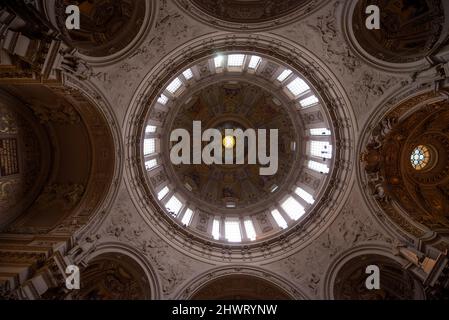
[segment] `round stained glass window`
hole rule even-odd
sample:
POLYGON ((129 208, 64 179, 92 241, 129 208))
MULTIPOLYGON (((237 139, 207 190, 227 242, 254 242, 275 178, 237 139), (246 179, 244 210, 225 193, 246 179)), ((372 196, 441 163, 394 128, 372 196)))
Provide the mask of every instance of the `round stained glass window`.
POLYGON ((428 147, 424 145, 418 145, 413 151, 411 155, 411 163, 414 169, 417 170, 421 170, 423 169, 429 164, 430 160, 430 151, 428 147))

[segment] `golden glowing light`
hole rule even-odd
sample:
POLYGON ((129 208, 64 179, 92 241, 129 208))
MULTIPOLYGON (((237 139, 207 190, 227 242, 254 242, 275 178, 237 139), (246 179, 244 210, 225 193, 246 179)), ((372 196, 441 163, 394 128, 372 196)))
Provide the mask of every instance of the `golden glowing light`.
POLYGON ((233 136, 225 136, 223 139, 223 144, 224 148, 229 149, 233 148, 235 145, 235 137, 233 136))
POLYGON ((413 151, 410 158, 413 168, 418 171, 423 169, 429 164, 430 160, 430 151, 428 147, 424 145, 418 145, 413 151))

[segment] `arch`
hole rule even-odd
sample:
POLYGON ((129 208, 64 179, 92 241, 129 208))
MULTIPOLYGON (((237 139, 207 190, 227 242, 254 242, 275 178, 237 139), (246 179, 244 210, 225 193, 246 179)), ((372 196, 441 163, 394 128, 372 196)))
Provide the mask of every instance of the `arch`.
MULTIPOLYGON (((245 279, 254 280, 258 283, 267 288, 271 287, 275 289, 277 294, 284 296, 283 299, 290 299, 307 300, 309 299, 303 291, 295 285, 282 277, 262 268, 256 267, 233 265, 223 267, 219 267, 206 271, 190 280, 187 284, 180 288, 174 296, 175 299, 191 299, 212 284, 216 284, 227 279, 235 279, 240 276, 245 279)), ((233 290, 229 290, 229 294, 232 294, 233 290)), ((253 300, 254 296, 249 298, 253 300)), ((245 293, 249 296, 249 292, 245 293)), ((257 297, 258 299, 263 297, 257 297)))
MULTIPOLYGON (((108 243, 102 243, 95 247, 95 250, 90 252, 82 258, 83 259, 77 263, 84 266, 84 268, 89 266, 89 264, 103 257, 107 257, 109 255, 117 254, 125 256, 136 264, 145 279, 145 282, 148 286, 146 294, 144 298, 146 299, 157 300, 161 298, 161 293, 162 291, 159 278, 156 272, 149 262, 143 256, 139 251, 132 247, 122 243, 106 242, 108 243)), ((81 277, 83 276, 83 272, 81 269, 81 277)))
POLYGON ((210 281, 197 291, 191 298, 193 300, 290 300, 291 298, 282 290, 268 281, 257 277, 245 275, 229 275, 210 281))
POLYGON ((48 140, 49 149, 45 165, 50 167, 40 188, 39 192, 28 207, 24 209, 16 219, 8 226, 7 231, 11 233, 39 234, 58 233, 74 236, 91 221, 94 216, 100 212, 103 205, 109 205, 110 191, 114 190, 112 182, 117 173, 117 169, 120 164, 116 162, 115 142, 121 140, 113 138, 112 129, 103 112, 103 108, 80 90, 68 85, 64 86, 24 85, 19 88, 12 86, 7 89, 11 97, 20 96, 20 100, 25 101, 27 106, 35 121, 39 122, 48 140))
POLYGON ((91 81, 81 81, 75 77, 66 75, 65 78, 64 85, 70 90, 74 90, 81 93, 89 101, 97 107, 98 111, 105 120, 108 125, 113 143, 114 163, 113 168, 113 172, 111 176, 111 183, 107 193, 105 193, 102 203, 98 207, 95 214, 91 218, 92 223, 86 224, 79 232, 77 236, 80 237, 82 233, 93 232, 98 228, 106 217, 104 213, 109 211, 119 191, 120 185, 119 181, 122 180, 124 163, 123 162, 123 151, 124 149, 121 129, 117 118, 113 110, 111 103, 91 81))
POLYGON ((380 242, 371 242, 369 243, 362 243, 341 253, 335 257, 326 271, 324 280, 321 289, 322 295, 324 299, 353 299, 357 300, 399 299, 416 299, 418 300, 425 299, 424 289, 420 281, 413 277, 412 273, 402 267, 408 263, 398 256, 394 255, 391 244, 380 242), (380 290, 367 290, 364 283, 370 274, 365 272, 368 265, 375 265, 379 267, 380 275, 380 290), (383 283, 382 279, 389 279, 383 283))
POLYGON ((208 24, 215 28, 226 30, 240 31, 247 32, 248 30, 257 31, 268 30, 297 21, 317 11, 327 3, 321 0, 320 1, 296 0, 292 1, 288 0, 268 1, 219 1, 215 0, 211 1, 199 0, 176 0, 176 4, 183 10, 196 19, 208 24))

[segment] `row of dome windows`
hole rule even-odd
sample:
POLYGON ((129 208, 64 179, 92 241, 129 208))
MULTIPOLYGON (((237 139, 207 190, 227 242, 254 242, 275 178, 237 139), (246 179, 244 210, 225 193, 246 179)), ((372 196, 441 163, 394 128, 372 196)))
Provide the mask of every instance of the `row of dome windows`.
MULTIPOLYGON (((280 207, 271 211, 271 215, 278 226, 284 230, 288 225, 287 221, 296 221, 305 213, 305 209, 297 197, 302 198, 302 202, 310 205, 315 202, 314 197, 309 193, 300 187, 297 187, 293 196, 291 195, 284 201, 280 205, 280 207)), ((227 218, 223 224, 218 224, 220 221, 219 217, 214 219, 212 231, 212 237, 217 240, 221 239, 225 239, 230 242, 241 242, 243 237, 251 241, 256 240, 256 234, 252 220, 248 217, 236 224, 235 221, 230 221, 234 218, 227 218), (245 230, 246 237, 243 236, 242 230, 245 230)), ((169 186, 164 186, 157 194, 158 200, 165 203, 165 207, 169 214, 180 220, 183 225, 189 226, 194 215, 194 211, 189 208, 182 209, 186 204, 174 194, 170 195, 169 199, 165 199, 170 192, 169 186)), ((315 142, 316 144, 314 155, 321 156, 325 153, 326 158, 331 158, 332 146, 327 142, 317 141, 311 141, 311 146, 315 142)), ((307 167, 322 174, 328 173, 329 169, 325 164, 310 160, 307 167)), ((155 152, 155 138, 145 139, 146 143, 144 147, 145 153, 152 154, 155 152)), ((323 128, 310 129, 311 135, 330 135, 330 130, 323 128)), ((158 166, 158 160, 154 158, 145 162, 146 169, 150 171, 154 169, 158 166)), ((155 126, 147 126, 147 132, 155 132, 155 126)), ((277 188, 272 188, 273 193, 277 188)))
MULTIPOLYGON (((257 230, 251 217, 240 218, 232 217, 214 217, 212 223, 212 227, 209 233, 216 240, 226 240, 230 242, 253 241, 257 239, 257 230)), ((280 205, 270 211, 272 219, 281 229, 287 228, 290 222, 299 220, 305 213, 305 206, 312 205, 315 201, 312 195, 298 186, 295 191, 282 201, 280 205)), ((292 70, 280 67, 273 80, 283 87, 284 92, 292 99, 299 102, 300 108, 308 108, 319 104, 319 101, 305 81, 298 76, 294 74, 292 70)), ((263 62, 262 58, 256 55, 231 54, 217 56, 211 60, 217 74, 225 71, 232 72, 246 72, 255 74, 263 62)), ((166 185, 157 194, 158 199, 166 209, 169 214, 180 221, 184 226, 190 226, 195 216, 195 209, 189 208, 185 201, 166 185)), ((307 147, 309 154, 317 159, 307 161, 308 168, 322 174, 329 174, 329 168, 326 164, 326 159, 332 159, 332 146, 329 141, 310 140, 307 147)), ((195 73, 191 67, 185 70, 168 85, 158 99, 157 103, 163 106, 167 105, 171 98, 175 98, 182 93, 190 81, 195 80, 195 73)), ((148 171, 155 170, 159 166, 156 149, 158 125, 153 124, 146 126, 144 144, 145 166, 148 171)), ((326 128, 308 128, 310 136, 331 136, 331 131, 326 128)), ((271 192, 275 192, 279 187, 275 185, 271 187, 271 192)))
MULTIPOLYGON (((251 217, 246 217, 242 219, 235 217, 214 217, 212 224, 211 236, 216 240, 224 239, 230 242, 240 242, 244 240, 254 241, 258 238, 255 227, 251 217)), ((286 229, 288 225, 287 221, 296 221, 302 217, 305 212, 305 207, 299 202, 302 201, 312 206, 315 201, 314 197, 301 187, 297 187, 294 193, 285 199, 278 208, 271 210, 271 216, 280 229, 286 229)), ((181 223, 186 226, 190 225, 193 219, 195 211, 190 208, 186 207, 186 203, 181 200, 174 194, 170 194, 170 187, 164 186, 157 194, 158 200, 164 203, 167 211, 175 218, 180 219, 181 223)))
MULTIPOLYGON (((294 74, 292 70, 284 68, 277 77, 276 81, 281 84, 292 99, 298 100, 302 108, 307 108, 319 103, 318 99, 312 92, 310 88, 303 79, 294 74)), ((224 72, 225 68, 229 72, 241 72, 246 71, 250 73, 255 73, 263 60, 260 56, 252 56, 241 54, 231 54, 229 55, 219 55, 213 59, 216 73, 224 72)), ((194 77, 194 74, 191 68, 189 68, 182 72, 182 77, 178 76, 168 84, 164 91, 166 94, 161 94, 157 100, 158 104, 165 105, 170 101, 169 95, 174 98, 180 95, 188 82, 193 81, 194 77)))

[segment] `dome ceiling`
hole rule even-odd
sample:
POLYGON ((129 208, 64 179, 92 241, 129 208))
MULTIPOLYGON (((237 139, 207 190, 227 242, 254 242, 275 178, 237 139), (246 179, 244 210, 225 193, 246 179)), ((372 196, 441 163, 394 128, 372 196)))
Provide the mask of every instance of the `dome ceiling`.
POLYGON ((69 44, 78 49, 81 54, 93 57, 102 57, 111 55, 116 53, 128 46, 137 35, 144 23, 146 12, 146 5, 145 0, 124 0, 120 1, 108 0, 78 1, 81 17, 81 30, 68 30, 65 26, 65 20, 67 16, 65 12, 67 6, 74 3, 73 1, 63 0, 57 0, 55 8, 56 23, 69 44))
POLYGON ((349 195, 354 145, 353 132, 354 118, 341 87, 331 76, 331 72, 309 52, 272 36, 240 34, 230 37, 228 33, 221 33, 199 40, 172 52, 153 69, 142 81, 132 100, 125 122, 125 133, 131 140, 126 146, 127 184, 132 200, 145 223, 175 247, 179 247, 195 257, 217 261, 265 261, 304 247, 328 226, 345 202, 340 200, 349 195), (266 176, 256 171, 269 167, 263 162, 249 164, 246 149, 249 145, 243 147, 244 163, 221 164, 205 161, 204 156, 209 159, 222 159, 222 152, 235 148, 233 139, 224 139, 222 130, 228 128, 263 130, 274 128, 279 130, 279 168, 266 176), (196 122, 202 122, 196 149, 191 140, 196 122), (211 148, 218 156, 204 153, 215 136, 218 143, 211 148), (188 141, 186 151, 182 147, 184 141, 188 141))
MULTIPOLYGON (((183 128, 192 132, 192 121, 202 121, 203 129, 218 128, 224 134, 224 128, 239 129, 244 130, 262 128, 279 130, 279 167, 276 174, 264 176, 259 174, 260 164, 249 164, 246 160, 244 165, 205 165, 178 165, 173 168, 179 182, 184 186, 184 190, 189 199, 197 199, 204 205, 217 212, 229 206, 237 208, 247 208, 265 201, 283 185, 291 170, 296 159, 296 155, 291 146, 297 143, 296 129, 285 107, 276 104, 277 99, 270 93, 260 87, 241 82, 224 82, 208 86, 192 96, 188 104, 182 105, 172 125, 173 128, 183 128)), ((247 161, 248 154, 244 157, 247 161)), ((233 147, 235 153, 236 146, 233 147)))
MULTIPOLYGON (((156 100, 148 111, 142 149, 146 179, 158 204, 170 217, 196 234, 224 242, 247 242, 264 239, 294 225, 312 210, 333 164, 332 134, 319 98, 307 80, 289 68, 269 58, 251 54, 232 53, 209 56, 182 70, 166 84, 156 100), (193 122, 201 123, 201 131, 216 129, 220 132, 219 149, 225 155, 228 142, 237 159, 239 142, 235 142, 232 136, 226 136, 226 129, 255 130, 258 138, 252 141, 260 148, 258 130, 265 130, 267 156, 276 150, 277 169, 271 174, 261 174, 261 168, 272 165, 261 164, 257 148, 257 161, 249 162, 251 142, 246 140, 241 163, 224 164, 221 160, 217 163, 207 164, 203 161, 192 165, 195 152, 188 149, 188 163, 173 162, 172 151, 180 142, 179 137, 172 141, 172 132, 183 129, 188 135, 189 146, 194 145, 193 122), (277 140, 272 139, 272 129, 277 131, 277 140)), ((210 143, 203 140, 203 149, 210 143)))
POLYGON ((357 41, 362 48, 368 53, 376 58, 387 62, 396 63, 405 63, 412 62, 423 59, 426 55, 430 54, 439 40, 442 33, 445 20, 444 11, 440 0, 426 0, 410 1, 406 0, 396 1, 379 0, 375 1, 360 0, 355 7, 351 21, 354 34, 357 41), (370 30, 365 27, 366 15, 365 11, 368 5, 377 5, 381 9, 381 26, 379 30, 370 30))

